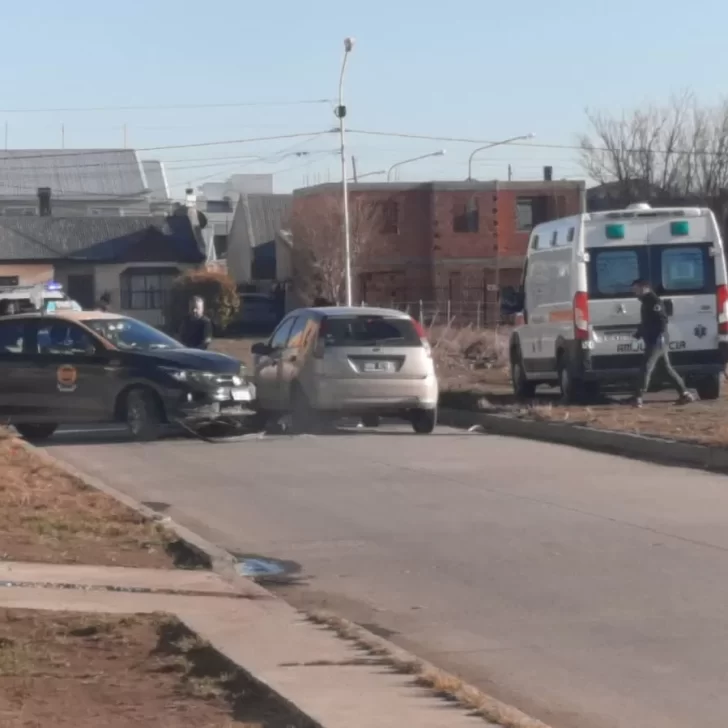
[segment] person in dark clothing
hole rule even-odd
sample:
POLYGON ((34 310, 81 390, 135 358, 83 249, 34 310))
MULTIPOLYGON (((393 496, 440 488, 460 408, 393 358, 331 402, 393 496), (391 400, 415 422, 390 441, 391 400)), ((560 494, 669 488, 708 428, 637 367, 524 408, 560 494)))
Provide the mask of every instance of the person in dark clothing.
POLYGON ((686 388, 685 383, 672 366, 669 357, 668 319, 664 304, 648 282, 642 279, 638 279, 633 282, 633 290, 641 303, 640 324, 633 338, 643 340, 645 348, 641 370, 639 386, 633 401, 634 405, 640 408, 643 404, 643 396, 648 391, 655 369, 661 366, 665 374, 677 391, 679 396, 678 403, 683 404, 691 402, 693 398, 686 388))
POLYGON ((186 348, 207 349, 212 341, 213 335, 212 321, 204 314, 204 300, 200 297, 194 297, 191 302, 190 307, 190 311, 183 321, 179 337, 180 341, 186 348))
POLYGON ((98 303, 97 310, 104 312, 110 311, 111 307, 111 294, 108 292, 104 292, 100 298, 98 303))

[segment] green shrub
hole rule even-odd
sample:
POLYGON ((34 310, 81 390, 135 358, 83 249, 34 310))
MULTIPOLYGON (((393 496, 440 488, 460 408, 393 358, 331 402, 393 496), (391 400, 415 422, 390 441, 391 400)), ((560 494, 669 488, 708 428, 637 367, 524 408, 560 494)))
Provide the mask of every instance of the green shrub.
POLYGON ((189 311, 190 302, 195 296, 199 296, 205 301, 205 311, 211 320, 216 334, 224 332, 238 311, 240 304, 235 281, 226 273, 204 270, 194 270, 185 273, 174 281, 167 303, 166 322, 168 330, 173 334, 179 331, 183 319, 189 311))

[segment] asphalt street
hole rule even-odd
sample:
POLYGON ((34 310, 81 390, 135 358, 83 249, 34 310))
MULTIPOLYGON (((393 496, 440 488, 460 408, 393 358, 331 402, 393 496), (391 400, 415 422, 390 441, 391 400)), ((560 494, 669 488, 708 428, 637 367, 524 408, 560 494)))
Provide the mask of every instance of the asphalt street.
POLYGON ((253 436, 244 442, 217 445, 181 438, 139 445, 109 432, 61 431, 47 447, 52 454, 167 514, 241 556, 277 559, 284 573, 275 589, 299 607, 325 607, 365 625, 558 728, 724 728, 728 720, 728 528, 728 479, 719 475, 653 465, 548 444, 440 429, 432 436, 416 436, 406 427, 388 427, 375 431, 352 431, 322 436, 253 436))

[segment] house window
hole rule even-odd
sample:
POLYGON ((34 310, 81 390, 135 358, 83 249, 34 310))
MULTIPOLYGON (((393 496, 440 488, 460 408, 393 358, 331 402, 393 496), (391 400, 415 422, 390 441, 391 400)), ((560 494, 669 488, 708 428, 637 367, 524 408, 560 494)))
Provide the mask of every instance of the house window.
POLYGON ((549 209, 549 196, 539 196, 537 197, 518 197, 516 203, 516 218, 518 231, 529 231, 537 225, 550 220, 549 209))
POLYGON ((228 250, 228 234, 215 234, 213 240, 214 249, 215 253, 217 259, 226 259, 228 250))
POLYGON ((453 211, 453 231, 457 233, 474 233, 479 231, 479 211, 477 199, 472 198, 465 203, 456 205, 453 211))
POLYGON ((121 308, 125 310, 162 310, 165 306, 173 283, 179 275, 178 268, 148 268, 140 267, 127 269, 120 275, 121 291, 121 308))

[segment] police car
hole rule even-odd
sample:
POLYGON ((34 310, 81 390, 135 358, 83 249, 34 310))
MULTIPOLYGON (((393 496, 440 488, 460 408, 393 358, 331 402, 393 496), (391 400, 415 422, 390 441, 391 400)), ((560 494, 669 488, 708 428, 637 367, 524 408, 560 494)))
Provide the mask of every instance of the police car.
POLYGON ((51 312, 57 309, 68 309, 81 311, 82 307, 66 295, 61 284, 54 281, 33 285, 18 285, 18 278, 13 278, 9 285, 0 285, 0 311, 4 306, 5 302, 12 302, 16 304, 17 312, 36 311, 44 311, 51 312))
POLYGON ((13 426, 28 439, 50 438, 60 424, 77 423, 123 422, 136 440, 156 439, 171 424, 194 425, 199 422, 220 419, 244 419, 252 415, 251 403, 255 398, 254 388, 246 379, 244 369, 238 360, 217 352, 188 349, 160 331, 136 319, 98 311, 58 310, 52 313, 34 312, 0 318, 0 420, 13 426))

